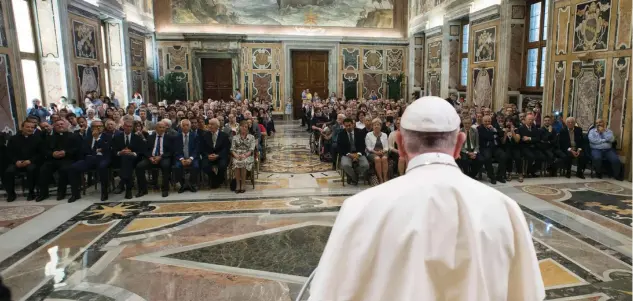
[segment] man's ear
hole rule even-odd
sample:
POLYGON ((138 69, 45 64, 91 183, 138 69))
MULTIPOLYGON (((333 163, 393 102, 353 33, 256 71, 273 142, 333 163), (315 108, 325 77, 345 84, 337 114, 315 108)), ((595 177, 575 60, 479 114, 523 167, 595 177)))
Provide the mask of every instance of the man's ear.
POLYGON ((407 158, 407 154, 404 147, 404 141, 401 130, 396 133, 396 142, 398 146, 398 152, 400 157, 403 158, 407 158))

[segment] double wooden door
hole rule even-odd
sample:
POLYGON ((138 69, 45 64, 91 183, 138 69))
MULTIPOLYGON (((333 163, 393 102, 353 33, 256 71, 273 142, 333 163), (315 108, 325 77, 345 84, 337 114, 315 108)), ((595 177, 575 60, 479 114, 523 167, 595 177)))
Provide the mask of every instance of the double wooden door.
POLYGON ((214 100, 221 100, 219 99, 229 100, 232 94, 233 86, 232 63, 230 58, 202 58, 201 65, 202 69, 203 91, 203 98, 205 101, 210 98, 214 100))
POLYGON ((303 90, 309 89, 313 96, 316 91, 322 100, 328 97, 328 51, 292 51, 293 87, 293 104, 294 118, 300 118, 301 114, 302 99, 301 95, 303 90))

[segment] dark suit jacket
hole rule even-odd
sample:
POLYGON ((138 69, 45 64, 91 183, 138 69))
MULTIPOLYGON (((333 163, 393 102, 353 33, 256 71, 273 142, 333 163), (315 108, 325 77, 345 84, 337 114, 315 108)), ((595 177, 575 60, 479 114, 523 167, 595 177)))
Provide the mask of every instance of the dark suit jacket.
POLYGON ((102 149, 102 155, 109 158, 111 155, 111 138, 107 135, 101 134, 95 144, 95 150, 92 149, 92 145, 93 137, 84 138, 82 143, 81 150, 81 154, 80 158, 84 159, 83 158, 87 156, 97 156, 96 149, 102 149))
POLYGON ((217 154, 222 159, 228 159, 231 146, 231 142, 229 138, 229 135, 222 131, 218 131, 218 135, 215 146, 212 145, 212 133, 209 131, 204 131, 202 135, 199 139, 200 147, 200 153, 204 158, 211 154, 217 154))
POLYGON ((72 160, 76 160, 79 154, 80 148, 80 140, 79 136, 73 133, 66 132, 60 133, 55 133, 47 139, 47 146, 46 155, 45 155, 47 159, 54 159, 53 155, 52 155, 54 151, 65 151, 66 155, 63 159, 72 160))
POLYGON ((42 159, 42 153, 43 141, 41 135, 31 135, 26 139, 22 134, 18 133, 18 134, 9 138, 8 143, 6 148, 6 152, 8 159, 8 163, 14 164, 18 161, 26 160, 30 160, 34 164, 40 163, 40 159, 42 159))
POLYGON ((546 150, 555 149, 559 148, 559 136, 553 128, 552 131, 553 132, 549 132, 547 128, 543 127, 539 129, 540 133, 540 140, 539 138, 540 143, 538 145, 541 149, 546 150))
MULTIPOLYGON (((166 132, 162 135, 163 143, 163 151, 162 158, 171 158, 176 154, 177 150, 177 142, 173 140, 175 136, 171 136, 166 132)), ((148 137, 147 142, 146 153, 148 157, 154 156, 154 145, 157 138, 157 133, 155 132, 148 137)))
POLYGON ((535 126, 532 126, 530 130, 524 124, 520 126, 518 131, 520 136, 520 144, 524 146, 533 147, 538 146, 536 145, 540 144, 541 133, 540 129, 535 126), (523 140, 524 137, 530 137, 531 139, 532 140, 524 141, 523 140))
POLYGON ((480 149, 493 148, 495 147, 495 141, 497 142, 496 146, 501 146, 501 141, 500 137, 504 133, 498 128, 494 128, 498 130, 496 132, 489 130, 482 124, 477 127, 477 131, 479 136, 479 145, 480 149))
MULTIPOLYGON (((344 128, 339 134, 337 140, 338 151, 339 155, 343 156, 351 152, 351 147, 348 133, 344 128)), ((365 140, 365 135, 361 129, 354 128, 354 140, 355 144, 356 152, 365 155, 365 147, 366 149, 365 140)))
MULTIPOLYGON (((571 147, 571 143, 569 135, 569 130, 565 125, 561 131, 559 135, 559 142, 560 148, 563 152, 567 153, 569 148, 571 147)), ((583 130, 579 127, 574 127, 574 139, 576 148, 582 148, 583 150, 588 149, 585 146, 586 142, 584 141, 583 130)))
MULTIPOLYGON (((199 137, 193 132, 189 132, 189 141, 188 145, 189 157, 193 157, 195 159, 199 159, 199 137)), ((175 157, 176 161, 184 158, 184 144, 183 138, 184 136, 182 132, 180 132, 174 137, 176 144, 175 157)))
MULTIPOLYGON (((132 132, 131 137, 130 145, 128 147, 131 151, 135 153, 140 157, 147 156, 147 149, 145 141, 139 136, 133 133, 132 132)), ((121 132, 114 136, 111 141, 111 150, 112 156, 116 156, 117 153, 125 148, 125 136, 123 132, 121 132)))

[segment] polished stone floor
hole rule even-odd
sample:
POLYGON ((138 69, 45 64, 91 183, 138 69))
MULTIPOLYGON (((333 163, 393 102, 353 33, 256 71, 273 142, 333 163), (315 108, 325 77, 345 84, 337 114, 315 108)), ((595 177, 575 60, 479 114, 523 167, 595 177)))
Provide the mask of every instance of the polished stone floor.
MULTIPOLYGON (((197 193, 172 194, 165 199, 155 192, 141 199, 123 200, 118 195, 105 203, 97 202, 98 192, 90 191, 82 200, 71 204, 51 200, 40 203, 27 202, 22 199, 12 203, 0 202, 0 274, 13 292, 15 300, 61 300, 156 301, 219 300, 223 301, 270 300, 296 300, 303 284, 317 265, 340 206, 348 196, 368 187, 342 186, 338 175, 308 151, 308 135, 296 125, 280 124, 278 135, 268 141, 269 160, 261 166, 255 189, 238 196, 224 188, 217 191, 202 190, 197 193)), ((495 187, 521 204, 533 235, 548 300, 632 300, 631 237, 632 183, 593 179, 583 180, 560 178, 527 179, 523 184, 514 181, 495 187)))

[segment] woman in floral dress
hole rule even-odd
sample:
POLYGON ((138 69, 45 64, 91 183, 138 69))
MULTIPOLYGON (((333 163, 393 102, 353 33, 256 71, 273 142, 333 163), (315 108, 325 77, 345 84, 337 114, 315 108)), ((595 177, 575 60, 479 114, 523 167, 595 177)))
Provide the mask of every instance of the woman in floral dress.
POLYGON ((231 149, 231 153, 233 158, 232 163, 233 161, 232 167, 235 173, 236 185, 235 193, 241 193, 245 192, 244 185, 246 179, 247 171, 251 171, 253 167, 254 161, 253 153, 257 143, 254 136, 249 134, 248 121, 244 120, 240 122, 239 133, 238 135, 233 136, 231 149))

